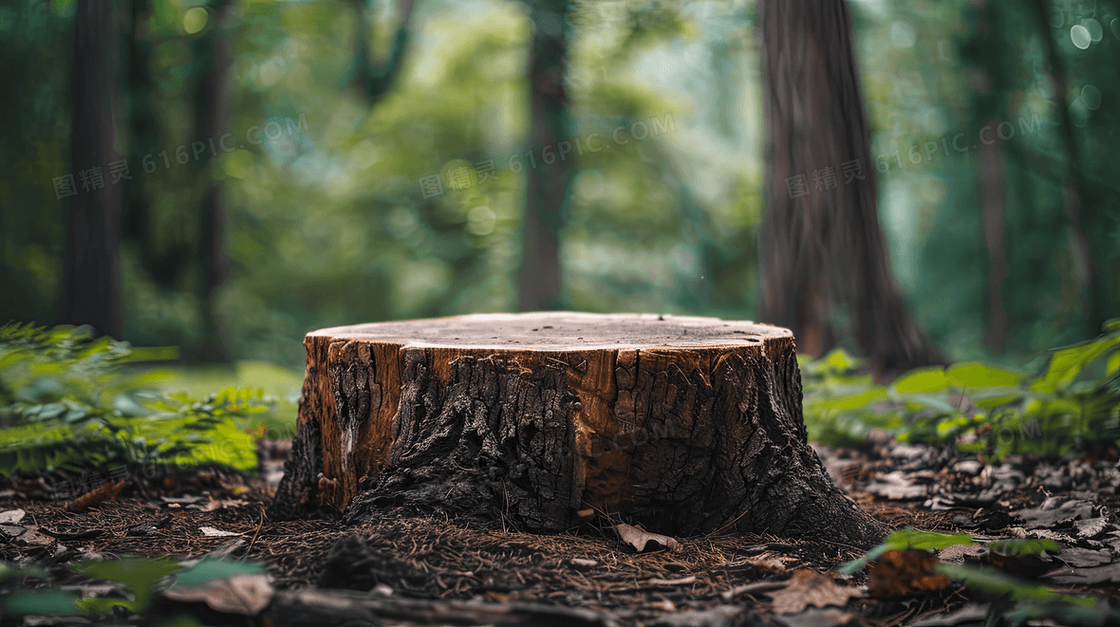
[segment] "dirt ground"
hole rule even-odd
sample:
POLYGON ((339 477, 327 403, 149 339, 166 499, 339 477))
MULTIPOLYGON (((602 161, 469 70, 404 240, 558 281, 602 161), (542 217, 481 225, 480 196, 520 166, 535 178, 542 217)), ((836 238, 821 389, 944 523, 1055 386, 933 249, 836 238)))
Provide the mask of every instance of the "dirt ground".
MULTIPOLYGON (((763 536, 718 534, 678 539, 679 547, 640 551, 620 540, 614 526, 625 521, 604 516, 559 535, 535 535, 504 528, 502 521, 465 526, 434 510, 427 513, 388 511, 377 523, 348 529, 329 517, 283 522, 270 521, 264 513, 282 459, 261 459, 268 481, 213 469, 152 475, 130 468, 121 493, 79 512, 72 499, 58 499, 57 486, 80 478, 66 473, 8 479, 0 492, 0 561, 44 565, 63 583, 80 583, 66 565, 83 560, 125 556, 199 558, 205 556, 262 561, 275 594, 305 595, 314 590, 356 590, 363 594, 331 598, 331 603, 366 603, 367 617, 352 624, 423 624, 782 625, 981 625, 1003 599, 956 585, 912 586, 891 592, 862 573, 844 577, 835 571, 841 563, 861 557, 864 551, 820 538, 810 542, 763 536)), ((1120 533, 1115 515, 1120 477, 1114 458, 1041 461, 1019 457, 991 467, 932 448, 887 444, 868 452, 817 449, 838 482, 859 505, 893 527, 976 534, 977 541, 1027 537, 1054 538, 1064 547, 1056 556, 1044 556, 1037 581, 1055 590, 1101 597, 1115 611, 1120 590, 1120 533)), ((223 617, 210 611, 203 624, 307 624, 292 616, 223 617)), ((979 549, 969 552, 941 551, 940 562, 993 564, 979 549)), ((1060 618, 1036 617, 1025 624, 1064 624, 1060 618)), ((0 623, 18 625, 30 620, 5 614, 0 623)), ((121 622, 143 623, 147 618, 119 616, 121 622)))

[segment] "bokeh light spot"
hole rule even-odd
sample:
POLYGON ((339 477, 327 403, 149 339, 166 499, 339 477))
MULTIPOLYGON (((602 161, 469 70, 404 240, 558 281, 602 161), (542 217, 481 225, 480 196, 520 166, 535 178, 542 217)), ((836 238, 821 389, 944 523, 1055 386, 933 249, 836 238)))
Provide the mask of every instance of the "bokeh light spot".
POLYGON ((1088 29, 1084 25, 1078 24, 1071 27, 1070 31, 1070 35, 1073 45, 1082 50, 1087 49, 1092 42, 1092 38, 1088 29))
POLYGON ((187 34, 194 34, 198 33, 204 29, 208 21, 208 13, 203 7, 192 7, 185 12, 183 19, 183 28, 187 34))

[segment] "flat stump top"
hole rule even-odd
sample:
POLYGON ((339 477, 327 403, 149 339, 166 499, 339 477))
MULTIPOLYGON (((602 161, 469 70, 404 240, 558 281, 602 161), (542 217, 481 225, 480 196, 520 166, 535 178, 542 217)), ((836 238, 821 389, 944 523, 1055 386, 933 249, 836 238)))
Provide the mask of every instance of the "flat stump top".
POLYGON ((525 314, 480 314, 434 319, 387 322, 321 329, 307 335, 344 339, 361 339, 404 346, 456 347, 473 349, 566 351, 596 349, 627 349, 684 348, 756 345, 772 339, 791 340, 793 335, 788 329, 742 321, 725 321, 713 318, 642 314, 596 314, 561 312, 544 312, 525 314))

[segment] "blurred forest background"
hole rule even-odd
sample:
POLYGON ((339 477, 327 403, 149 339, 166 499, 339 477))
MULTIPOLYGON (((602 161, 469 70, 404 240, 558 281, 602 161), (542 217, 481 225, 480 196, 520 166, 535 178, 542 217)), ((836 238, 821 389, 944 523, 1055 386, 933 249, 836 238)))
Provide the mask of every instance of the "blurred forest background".
MULTIPOLYGON (((6 0, 0 7, 2 105, 0 135, 0 321, 83 322, 76 294, 101 286, 67 279, 89 269, 67 251, 70 210, 111 194, 120 194, 120 283, 99 296, 121 304, 94 325, 139 345, 176 345, 188 361, 265 360, 300 369, 303 362, 302 335, 315 327, 546 306, 601 312, 657 312, 758 319, 760 289, 758 235, 764 212, 765 136, 758 15, 754 1, 552 1, 567 21, 534 20, 535 3, 510 0, 130 0, 101 13, 87 0, 6 0), (525 212, 556 182, 533 178, 558 171, 571 191, 558 228, 560 299, 532 294, 518 278, 525 212), (80 143, 110 142, 120 164, 77 162, 71 136, 76 93, 113 95, 82 108, 105 107, 114 122, 80 143), (579 145, 547 152, 531 124, 531 76, 566 94, 566 110, 549 112, 579 145), (115 55, 116 66, 73 57, 75 30, 84 26, 92 49, 115 55), (567 47, 567 71, 535 65, 540 60, 560 38, 567 47)), ((856 56, 872 137, 881 216, 895 276, 918 324, 947 357, 1021 365, 1044 349, 1095 337, 1105 319, 1120 314, 1120 133, 1120 1, 1024 0, 852 0, 856 56)))

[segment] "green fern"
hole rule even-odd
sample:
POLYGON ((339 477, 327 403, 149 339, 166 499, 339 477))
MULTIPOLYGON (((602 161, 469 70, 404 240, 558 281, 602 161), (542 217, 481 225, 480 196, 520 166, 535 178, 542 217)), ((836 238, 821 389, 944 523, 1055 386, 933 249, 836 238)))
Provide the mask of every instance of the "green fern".
POLYGON ((158 391, 158 384, 167 377, 165 373, 127 370, 126 363, 175 357, 174 349, 135 349, 126 343, 93 336, 89 327, 57 327, 50 329, 11 323, 0 328, 0 422, 5 428, 0 431, 0 474, 43 472, 58 469, 76 470, 118 464, 136 464, 186 467, 204 464, 219 464, 250 472, 256 468, 253 436, 237 427, 238 422, 270 410, 275 403, 259 390, 227 388, 204 399, 158 391))

